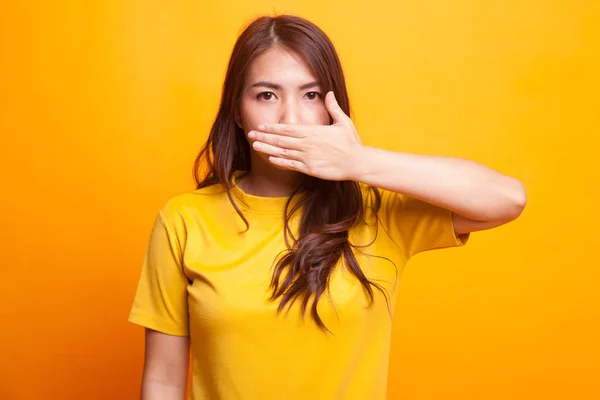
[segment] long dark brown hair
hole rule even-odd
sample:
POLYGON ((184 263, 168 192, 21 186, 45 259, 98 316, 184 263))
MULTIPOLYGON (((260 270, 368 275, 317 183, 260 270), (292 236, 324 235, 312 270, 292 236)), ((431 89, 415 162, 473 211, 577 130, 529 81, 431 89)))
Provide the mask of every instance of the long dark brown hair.
MULTIPOLYGON (((300 185, 286 203, 284 215, 284 233, 287 250, 277 263, 271 282, 272 302, 280 297, 279 312, 297 300, 301 301, 303 316, 312 298, 311 315, 320 328, 328 331, 317 311, 317 303, 327 288, 329 279, 340 258, 355 277, 360 281, 372 304, 374 300, 373 286, 382 292, 388 303, 388 297, 382 287, 367 278, 360 267, 352 250, 355 246, 349 242, 349 230, 364 220, 367 209, 371 209, 376 215, 380 207, 380 195, 376 188, 371 187, 374 201, 366 208, 360 185, 352 181, 329 181, 303 175, 300 185), (289 228, 289 221, 293 214, 300 210, 302 212, 298 235, 289 228), (299 192, 300 200, 291 207, 291 198, 299 192)), ((276 17, 260 17, 249 24, 236 41, 228 66, 224 82, 220 107, 206 143, 194 162, 194 178, 198 189, 220 183, 226 190, 233 207, 248 227, 248 222, 234 201, 230 192, 232 179, 236 171, 250 171, 250 148, 244 132, 236 123, 240 97, 249 66, 257 56, 276 45, 301 57, 317 77, 321 88, 326 92, 332 90, 342 110, 350 116, 350 107, 345 80, 340 61, 333 45, 325 33, 313 23, 295 16, 281 15, 276 17)))

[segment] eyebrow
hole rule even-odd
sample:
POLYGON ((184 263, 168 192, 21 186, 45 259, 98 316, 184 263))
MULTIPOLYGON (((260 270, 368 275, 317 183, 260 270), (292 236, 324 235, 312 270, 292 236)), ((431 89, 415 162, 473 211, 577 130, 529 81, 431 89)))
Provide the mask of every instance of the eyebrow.
MULTIPOLYGON (((250 87, 264 87, 269 88, 275 90, 282 90, 282 86, 281 85, 265 81, 260 81, 255 83, 250 87)), ((299 86, 299 90, 304 90, 312 88, 319 86, 319 84, 317 81, 313 81, 299 86)))

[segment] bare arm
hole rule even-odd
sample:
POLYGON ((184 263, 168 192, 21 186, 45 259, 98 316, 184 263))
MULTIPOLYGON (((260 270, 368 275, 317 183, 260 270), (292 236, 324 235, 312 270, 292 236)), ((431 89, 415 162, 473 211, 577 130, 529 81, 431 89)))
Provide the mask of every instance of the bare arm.
POLYGON ((357 172, 356 180, 395 192, 403 193, 453 211, 455 229, 458 234, 496 227, 515 219, 521 214, 526 202, 526 194, 522 183, 516 179, 502 174, 472 161, 449 157, 420 155, 390 151, 368 147, 362 147, 361 162, 357 172))
POLYGON ((142 383, 141 400, 183 400, 186 392, 189 358, 189 336, 174 336, 161 333, 150 329, 146 329, 145 338, 145 358, 142 383))

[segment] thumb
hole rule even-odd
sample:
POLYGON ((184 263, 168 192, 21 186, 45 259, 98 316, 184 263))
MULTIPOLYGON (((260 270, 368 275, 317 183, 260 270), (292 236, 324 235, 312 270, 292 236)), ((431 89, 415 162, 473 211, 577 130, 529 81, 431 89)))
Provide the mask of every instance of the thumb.
POLYGON ((333 119, 334 124, 337 123, 342 123, 348 118, 337 102, 333 91, 329 91, 326 95, 325 100, 325 106, 327 110, 333 119))

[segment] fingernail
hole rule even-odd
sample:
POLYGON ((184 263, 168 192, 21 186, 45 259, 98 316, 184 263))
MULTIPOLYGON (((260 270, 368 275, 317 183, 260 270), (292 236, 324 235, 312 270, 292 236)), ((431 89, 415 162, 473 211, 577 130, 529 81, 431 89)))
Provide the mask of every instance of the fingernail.
POLYGON ((260 130, 264 130, 265 128, 265 126, 266 125, 262 124, 258 126, 259 131, 260 130))
POLYGON ((249 138, 255 138, 256 135, 254 131, 250 131, 248 134, 249 138))

